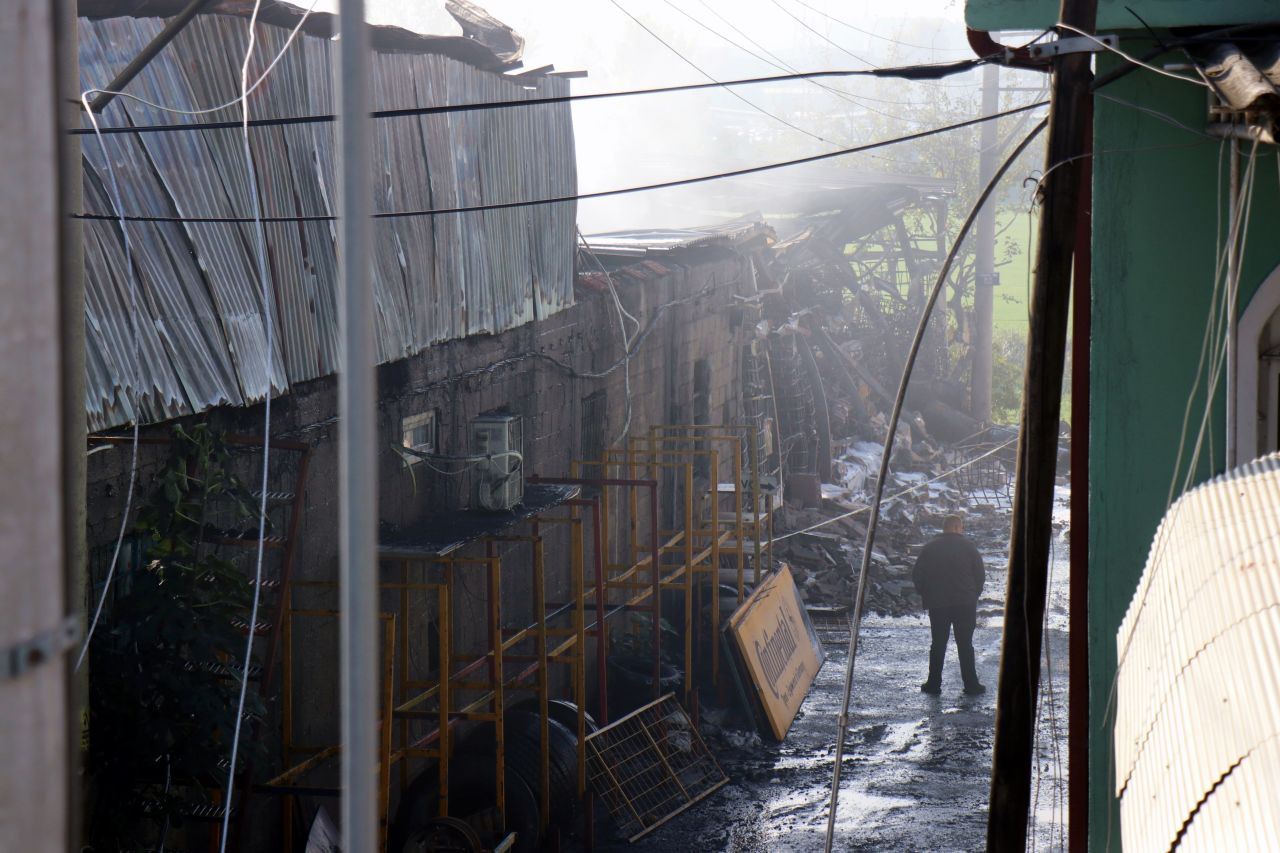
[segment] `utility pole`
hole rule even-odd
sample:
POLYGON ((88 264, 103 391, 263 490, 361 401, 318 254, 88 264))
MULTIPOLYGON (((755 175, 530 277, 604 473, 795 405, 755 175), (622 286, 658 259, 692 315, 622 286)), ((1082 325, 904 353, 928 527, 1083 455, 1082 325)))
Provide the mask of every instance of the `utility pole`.
POLYGON ((376 553, 377 491, 374 331, 370 243, 371 105, 370 44, 363 0, 339 0, 340 35, 335 80, 338 103, 339 199, 338 284, 340 349, 339 396, 340 585, 342 788, 342 849, 354 853, 378 849, 377 786, 378 675, 377 612, 378 582, 376 553))
POLYGON ((0 160, 8 171, 0 187, 0 254, 5 260, 0 278, 0 388, 6 406, 0 409, 0 457, 9 488, 0 522, 0 744, 0 848, 18 851, 64 851, 69 849, 71 813, 68 783, 69 678, 67 652, 77 640, 77 621, 67 619, 65 579, 67 554, 63 446, 63 224, 67 217, 60 160, 64 137, 59 119, 64 87, 57 48, 62 18, 59 0, 14 0, 0 17, 0 52, 18 73, 0 77, 0 105, 7 127, 0 137, 0 160))
MULTIPOLYGON (((984 424, 990 423, 992 412, 993 313, 994 287, 997 282, 995 259, 996 204, 993 197, 983 206, 975 223, 975 280, 970 403, 970 415, 984 424)), ((985 186, 998 165, 999 157, 996 121, 987 121, 980 124, 980 141, 978 186, 985 186)), ((999 109, 999 66, 992 62, 983 66, 981 115, 990 115, 999 109)))
MULTIPOLYGON (((987 843, 987 851, 1025 851, 1030 805, 1035 723, 1043 640, 1042 631, 1051 542, 1053 500, 1068 312, 1084 168, 1081 157, 1090 152, 1091 58, 1087 52, 1060 54, 1054 60, 1040 238, 1037 246, 1020 432, 997 705, 987 843)), ((1088 33, 1095 31, 1097 0, 1062 0, 1058 20, 1088 33)))

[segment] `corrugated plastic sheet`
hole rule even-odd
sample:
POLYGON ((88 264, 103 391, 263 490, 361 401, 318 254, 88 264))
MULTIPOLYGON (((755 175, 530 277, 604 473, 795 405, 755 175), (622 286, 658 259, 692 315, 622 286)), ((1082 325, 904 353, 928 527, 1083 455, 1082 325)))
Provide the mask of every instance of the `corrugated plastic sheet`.
MULTIPOLYGON (((85 230, 89 421, 95 431, 138 419, 153 422, 226 404, 250 404, 336 370, 337 342, 335 227, 331 222, 271 223, 264 226, 269 300, 264 306, 254 226, 242 224, 128 223, 138 293, 125 271, 123 239, 117 222, 89 221, 85 230), (273 317, 274 344, 267 358, 266 311, 273 317)), ((496 211, 374 220, 377 359, 385 363, 412 355, 440 341, 510 329, 572 305, 575 203, 569 202, 496 211)), ((376 120, 373 140, 375 212, 420 210, 575 195, 575 154, 569 106, 557 105, 376 120)), ((125 213, 172 217, 253 215, 240 131, 234 130, 107 136, 104 150, 93 137, 84 137, 85 210, 111 214, 107 157, 114 167, 125 213)), ((242 19, 200 15, 130 85, 129 92, 178 109, 198 109, 237 98, 248 28, 242 19)), ((510 79, 441 55, 383 52, 372 57, 376 109, 543 98, 569 93, 566 79, 510 79)), ((250 129, 262 214, 269 216, 332 215, 336 202, 334 125, 309 124, 250 129)), ((249 102, 254 118, 302 116, 334 111, 330 40, 301 35, 249 102)), ((85 88, 109 80, 162 26, 156 19, 80 20, 81 75, 85 88)), ((103 125, 239 120, 238 106, 192 120, 119 98, 104 110, 103 125)), ((251 79, 283 48, 287 31, 263 24, 251 79)))
POLYGON ((1280 833, 1275 754, 1280 732, 1280 517, 1280 453, 1237 468, 1187 493, 1169 510, 1154 539, 1146 567, 1117 637, 1118 664, 1115 736, 1115 789, 1121 798, 1121 833, 1125 851, 1169 850, 1185 826, 1184 846, 1196 838, 1202 850, 1226 837, 1213 834, 1228 824, 1238 842, 1213 849, 1274 850, 1280 833))

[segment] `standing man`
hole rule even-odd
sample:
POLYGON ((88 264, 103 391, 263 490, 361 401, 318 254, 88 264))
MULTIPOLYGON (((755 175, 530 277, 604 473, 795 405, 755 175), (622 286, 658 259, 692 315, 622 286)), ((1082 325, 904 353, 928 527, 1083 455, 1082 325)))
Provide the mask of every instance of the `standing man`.
POLYGON ((921 686, 921 691, 933 695, 940 695, 943 664, 949 635, 953 628, 965 694, 974 695, 984 693, 986 689, 978 680, 972 639, 976 624, 976 606, 985 582, 985 573, 982 559, 975 545, 963 533, 963 519, 957 515, 949 515, 943 521, 943 532, 925 545, 916 562, 913 572, 914 583, 929 613, 932 637, 930 652, 928 678, 921 686))

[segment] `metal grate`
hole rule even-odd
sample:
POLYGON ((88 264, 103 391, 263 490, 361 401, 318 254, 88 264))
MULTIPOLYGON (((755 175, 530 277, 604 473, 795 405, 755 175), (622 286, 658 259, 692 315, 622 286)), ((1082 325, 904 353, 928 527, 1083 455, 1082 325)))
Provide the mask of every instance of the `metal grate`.
POLYGON ((828 607, 818 606, 811 606, 806 608, 812 625, 820 640, 824 643, 840 644, 847 642, 851 624, 847 607, 841 606, 828 607))
POLYGON ((591 735, 587 740, 591 783, 631 842, 636 840, 724 785, 729 780, 708 750, 690 719, 670 693, 591 735))

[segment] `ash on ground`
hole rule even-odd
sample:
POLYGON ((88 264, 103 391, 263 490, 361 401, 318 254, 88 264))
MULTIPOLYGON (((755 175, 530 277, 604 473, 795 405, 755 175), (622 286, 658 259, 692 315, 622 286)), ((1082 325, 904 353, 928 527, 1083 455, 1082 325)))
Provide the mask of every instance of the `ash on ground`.
MULTIPOLYGON (((643 853, 674 850, 737 851, 822 851, 829 809, 836 738, 845 738, 834 840, 836 849, 858 851, 968 851, 985 849, 1010 514, 1008 481, 1013 460, 989 468, 995 476, 943 476, 967 459, 984 458, 962 470, 969 472, 998 457, 990 449, 955 451, 895 463, 877 532, 847 726, 840 732, 839 721, 848 638, 847 612, 865 530, 869 486, 879 463, 879 447, 851 442, 838 451, 840 486, 826 489, 822 507, 806 511, 788 506, 784 535, 854 511, 850 517, 777 541, 777 556, 791 562, 828 657, 783 742, 760 737, 730 703, 719 707, 709 690, 703 692, 702 734, 730 780, 727 785, 631 845, 609 830, 610 820, 601 813, 596 850, 643 853), (919 547, 939 531, 945 514, 961 513, 986 562, 987 578, 974 639, 979 677, 991 689, 979 696, 964 695, 953 645, 949 646, 939 698, 919 692, 926 674, 930 632, 909 574, 919 547)), ((1037 726, 1031 834, 1038 849, 1066 849, 1066 790, 1068 544, 1065 527, 1071 493, 1063 482, 1057 490, 1040 698, 1037 726)))

